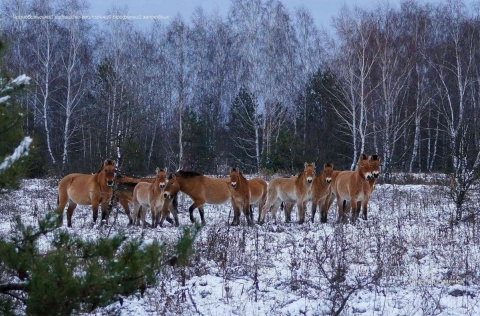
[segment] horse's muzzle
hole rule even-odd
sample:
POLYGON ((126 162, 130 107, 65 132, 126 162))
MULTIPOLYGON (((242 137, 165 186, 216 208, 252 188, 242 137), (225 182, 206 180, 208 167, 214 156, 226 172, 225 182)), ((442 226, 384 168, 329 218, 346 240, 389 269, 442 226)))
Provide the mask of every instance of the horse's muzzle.
POLYGON ((111 181, 109 180, 107 181, 106 182, 107 186, 112 187, 114 185, 114 181, 112 179, 111 181))
POLYGON ((169 193, 165 192, 164 194, 164 198, 166 199, 170 199, 171 197, 169 193))
POLYGON ((165 183, 160 183, 159 187, 161 188, 159 189, 164 189, 165 187, 165 183))
POLYGON ((379 177, 379 173, 378 172, 374 172, 373 175, 374 178, 378 178, 379 177))
POLYGON ((327 184, 331 183, 331 178, 327 178, 326 180, 327 184))
POLYGON ((237 185, 236 182, 232 182, 231 184, 232 188, 236 188, 237 185))
POLYGON ((311 184, 313 181, 313 179, 311 178, 307 178, 307 183, 311 184))

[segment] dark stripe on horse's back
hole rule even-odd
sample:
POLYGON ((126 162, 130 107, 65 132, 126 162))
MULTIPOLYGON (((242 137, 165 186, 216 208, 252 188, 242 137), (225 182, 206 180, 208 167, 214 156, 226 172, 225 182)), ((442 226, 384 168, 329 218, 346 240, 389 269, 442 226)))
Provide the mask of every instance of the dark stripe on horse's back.
POLYGON ((180 170, 175 173, 177 177, 178 176, 186 178, 199 176, 203 176, 204 175, 197 172, 192 171, 188 171, 180 170))

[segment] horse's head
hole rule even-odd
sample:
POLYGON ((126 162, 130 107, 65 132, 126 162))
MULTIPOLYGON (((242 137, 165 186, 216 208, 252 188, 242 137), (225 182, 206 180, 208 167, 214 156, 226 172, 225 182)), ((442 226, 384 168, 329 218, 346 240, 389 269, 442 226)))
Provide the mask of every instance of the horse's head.
POLYGON ((366 179, 364 180, 369 180, 373 179, 372 170, 372 165, 370 160, 369 157, 364 154, 361 154, 358 161, 357 165, 357 169, 362 178, 366 179))
POLYGON ((372 172, 373 176, 375 179, 379 177, 380 171, 380 165, 381 159, 379 155, 373 155, 368 159, 370 159, 371 169, 372 167, 372 172))
POLYGON ((180 185, 176 176, 175 173, 171 173, 168 178, 168 181, 165 187, 164 193, 164 197, 167 199, 170 199, 177 194, 180 189, 180 185))
POLYGON ((323 173, 325 177, 326 183, 329 184, 331 183, 333 174, 333 163, 325 163, 324 166, 323 173))
POLYGON ((231 168, 230 173, 230 181, 231 187, 235 189, 240 182, 240 171, 235 168, 231 168))
POLYGON ((165 169, 161 169, 157 167, 156 170, 156 180, 160 189, 162 190, 165 188, 166 184, 166 167, 165 169))
POLYGON ((311 184, 313 181, 314 176, 315 178, 315 163, 309 163, 305 162, 304 166, 304 170, 303 173, 306 180, 308 184, 311 184))
POLYGON ((111 187, 114 185, 115 175, 116 170, 115 167, 115 161, 108 159, 104 161, 103 167, 101 172, 105 173, 104 174, 105 179, 106 183, 107 186, 111 187))

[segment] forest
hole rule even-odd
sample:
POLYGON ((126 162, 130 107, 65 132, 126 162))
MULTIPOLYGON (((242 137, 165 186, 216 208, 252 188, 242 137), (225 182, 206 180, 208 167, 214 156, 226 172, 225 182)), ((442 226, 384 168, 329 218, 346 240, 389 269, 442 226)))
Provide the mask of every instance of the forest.
MULTIPOLYGON (((332 20, 332 35, 316 25, 307 7, 290 11, 278 0, 232 0, 226 16, 206 12, 199 6, 190 17, 179 15, 154 21, 151 27, 141 29, 130 19, 108 19, 97 21, 88 19, 42 18, 60 16, 80 16, 89 14, 88 4, 80 0, 13 0, 2 2, 1 38, 7 47, 2 57, 2 68, 13 77, 24 73, 32 79, 28 89, 16 98, 17 104, 26 116, 23 126, 24 134, 32 136, 36 155, 30 176, 62 175, 72 172, 94 172, 105 158, 116 159, 122 173, 137 175, 152 173, 156 166, 197 171, 208 174, 225 174, 230 166, 238 166, 243 172, 294 173, 307 161, 321 165, 330 161, 338 169, 353 169, 360 153, 377 154, 382 157, 382 171, 387 182, 392 171, 423 172, 437 171, 469 176, 480 164, 480 8, 456 0, 436 3, 422 3, 407 0, 396 6, 381 3, 371 10, 345 6, 332 20)), ((124 9, 112 8, 106 15, 127 15, 124 9)))

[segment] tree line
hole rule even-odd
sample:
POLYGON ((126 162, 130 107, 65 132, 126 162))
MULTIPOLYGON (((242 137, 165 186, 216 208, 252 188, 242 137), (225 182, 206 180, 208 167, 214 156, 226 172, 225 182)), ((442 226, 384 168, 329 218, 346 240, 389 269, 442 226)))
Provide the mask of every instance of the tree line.
MULTIPOLYGON (((52 171, 59 174, 95 171, 106 157, 116 159, 122 172, 134 174, 152 173, 156 166, 194 170, 209 174, 226 173, 230 165, 240 167, 244 172, 275 171, 295 172, 304 161, 333 162, 338 169, 352 169, 360 153, 376 153, 382 157, 384 175, 394 171, 427 172, 438 171, 454 173, 467 178, 477 172, 480 164, 480 46, 480 10, 461 1, 447 1, 435 4, 404 1, 398 7, 382 3, 370 10, 345 6, 332 20, 332 35, 316 26, 307 7, 290 11, 278 0, 232 0, 226 16, 207 13, 199 6, 188 19, 179 14, 166 20, 154 21, 152 26, 143 31, 130 20, 106 20, 96 24, 90 20, 72 19, 22 19, 21 16, 88 15, 88 6, 82 0, 14 0, 2 2, 2 37, 8 45, 3 64, 12 75, 24 73, 32 78, 29 91, 18 98, 18 104, 26 114, 23 132, 33 136, 38 155, 33 175, 52 171)), ((127 15, 125 10, 112 8, 107 14, 127 15)))

